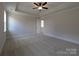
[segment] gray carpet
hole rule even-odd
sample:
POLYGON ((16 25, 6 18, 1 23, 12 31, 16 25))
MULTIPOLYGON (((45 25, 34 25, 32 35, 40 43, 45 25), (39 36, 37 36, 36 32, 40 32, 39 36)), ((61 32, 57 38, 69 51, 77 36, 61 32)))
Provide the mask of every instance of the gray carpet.
POLYGON ((29 38, 14 39, 7 39, 3 48, 2 55, 3 56, 71 56, 69 55, 74 56, 79 55, 79 45, 73 43, 67 42, 66 41, 54 38, 43 35, 37 35, 33 36, 29 38))

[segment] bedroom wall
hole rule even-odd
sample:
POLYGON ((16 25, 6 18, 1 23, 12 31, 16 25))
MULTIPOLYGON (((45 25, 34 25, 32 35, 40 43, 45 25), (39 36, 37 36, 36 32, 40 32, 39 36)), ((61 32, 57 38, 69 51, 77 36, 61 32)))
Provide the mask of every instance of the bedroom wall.
POLYGON ((5 36, 6 38, 4 31, 4 14, 3 3, 0 2, 0 55, 5 41, 6 40, 5 36))
POLYGON ((49 36, 58 38, 64 40, 75 43, 79 44, 79 7, 75 7, 77 8, 74 8, 66 10, 60 11, 59 12, 52 14, 54 13, 49 14, 46 16, 44 17, 46 17, 45 22, 45 26, 43 30, 43 32, 44 34, 49 36))
POLYGON ((38 34, 41 33, 41 20, 40 19, 36 19, 37 21, 37 32, 38 34))
POLYGON ((8 27, 7 38, 17 38, 24 37, 35 34, 36 32, 36 19, 35 21, 34 17, 27 15, 13 14, 11 15, 9 15, 8 18, 8 27))

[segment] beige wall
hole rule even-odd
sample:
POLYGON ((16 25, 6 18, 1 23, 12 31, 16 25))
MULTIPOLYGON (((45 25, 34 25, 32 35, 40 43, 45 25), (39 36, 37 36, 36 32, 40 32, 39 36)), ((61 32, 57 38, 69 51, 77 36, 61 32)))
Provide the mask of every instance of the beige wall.
POLYGON ((46 34, 50 36, 51 36, 62 39, 68 41, 75 42, 73 43, 78 43, 79 45, 79 7, 71 9, 70 9, 58 12, 53 14, 53 13, 47 15, 45 21, 45 26, 43 30, 44 34, 46 34))
POLYGON ((36 19, 35 21, 34 17, 27 15, 13 14, 14 15, 9 15, 8 20, 8 28, 7 37, 15 38, 20 37, 28 36, 36 33, 36 19))
POLYGON ((4 30, 4 14, 3 3, 0 2, 0 54, 1 52, 5 41, 4 30))
POLYGON ((40 33, 41 31, 41 20, 39 19, 37 19, 37 33, 40 33))

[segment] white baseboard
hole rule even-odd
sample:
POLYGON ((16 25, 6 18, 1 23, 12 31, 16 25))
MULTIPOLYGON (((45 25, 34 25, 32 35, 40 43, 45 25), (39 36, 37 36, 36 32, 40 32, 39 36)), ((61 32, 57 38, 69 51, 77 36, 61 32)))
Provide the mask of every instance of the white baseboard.
POLYGON ((75 40, 77 39, 72 40, 72 38, 68 38, 55 35, 47 34, 49 33, 44 33, 44 35, 55 38, 60 39, 66 41, 77 44, 79 44, 79 41, 76 41, 79 39, 75 40))
MULTIPOLYGON (((79 38, 76 38, 68 37, 64 35, 61 36, 63 37, 56 35, 52 34, 54 35, 51 34, 45 33, 42 33, 47 36, 56 38, 67 41, 72 43, 79 44, 79 38)), ((21 39, 34 37, 34 36, 38 34, 31 34, 29 35, 22 35, 12 37, 15 39, 21 39)), ((8 38, 10 38, 9 36, 8 38)))
POLYGON ((10 37, 11 36, 7 36, 7 39, 20 39, 29 38, 35 36, 37 34, 33 33, 35 34, 30 34, 18 35, 10 37))

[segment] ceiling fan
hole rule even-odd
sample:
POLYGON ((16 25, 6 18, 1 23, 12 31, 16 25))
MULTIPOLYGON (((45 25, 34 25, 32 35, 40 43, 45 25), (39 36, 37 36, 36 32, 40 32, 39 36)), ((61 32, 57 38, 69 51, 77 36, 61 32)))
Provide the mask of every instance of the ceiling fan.
POLYGON ((33 9, 37 9, 40 10, 44 9, 48 9, 47 5, 46 7, 47 3, 48 2, 35 2, 33 3, 34 7, 33 9))

